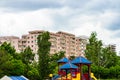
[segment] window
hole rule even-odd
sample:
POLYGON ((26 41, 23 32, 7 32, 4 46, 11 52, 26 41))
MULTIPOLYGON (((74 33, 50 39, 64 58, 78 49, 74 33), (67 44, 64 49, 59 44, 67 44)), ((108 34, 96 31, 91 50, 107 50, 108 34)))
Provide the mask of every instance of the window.
POLYGON ((31 36, 31 39, 33 39, 33 36, 31 36))

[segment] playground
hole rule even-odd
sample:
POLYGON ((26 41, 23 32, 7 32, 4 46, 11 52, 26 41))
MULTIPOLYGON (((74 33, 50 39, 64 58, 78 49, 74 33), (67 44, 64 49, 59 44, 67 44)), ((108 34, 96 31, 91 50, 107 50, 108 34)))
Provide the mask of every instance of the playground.
POLYGON ((52 80, 97 80, 93 73, 91 71, 91 66, 92 62, 91 62, 85 58, 80 56, 81 57, 78 57, 72 60, 70 60, 67 58, 63 58, 57 61, 58 65, 58 74, 53 77, 52 80), (87 67, 87 72, 85 73, 83 73, 82 67, 85 66, 87 67))

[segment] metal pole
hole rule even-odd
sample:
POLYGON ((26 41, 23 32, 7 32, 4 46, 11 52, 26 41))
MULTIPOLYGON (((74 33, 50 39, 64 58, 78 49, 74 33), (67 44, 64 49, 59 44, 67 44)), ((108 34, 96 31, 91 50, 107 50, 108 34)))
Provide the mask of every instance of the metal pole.
POLYGON ((66 70, 66 80, 67 80, 67 68, 66 70))
POLYGON ((82 65, 80 63, 80 80, 82 80, 82 65))
POLYGON ((91 79, 91 67, 92 66, 88 65, 88 76, 89 80, 91 79))

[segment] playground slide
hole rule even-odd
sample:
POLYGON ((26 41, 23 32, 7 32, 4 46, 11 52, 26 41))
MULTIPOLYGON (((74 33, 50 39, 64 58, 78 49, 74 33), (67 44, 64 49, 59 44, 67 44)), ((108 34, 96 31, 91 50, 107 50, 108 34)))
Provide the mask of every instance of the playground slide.
POLYGON ((95 74, 91 73, 91 77, 93 80, 97 80, 97 78, 93 75, 95 74))

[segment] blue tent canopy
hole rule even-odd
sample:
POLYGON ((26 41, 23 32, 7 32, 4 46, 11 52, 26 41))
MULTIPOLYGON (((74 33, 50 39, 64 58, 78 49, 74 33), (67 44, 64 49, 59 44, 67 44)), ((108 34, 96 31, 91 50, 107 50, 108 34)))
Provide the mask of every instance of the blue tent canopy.
POLYGON ((11 76, 9 77, 13 80, 26 80, 26 79, 20 76, 11 76))
POLYGON ((60 67, 60 69, 74 69, 79 68, 77 66, 69 62, 65 64, 60 67))
POLYGON ((69 62, 69 59, 67 58, 63 58, 59 60, 56 62, 60 63, 64 62, 65 63, 69 62))
POLYGON ((85 58, 83 57, 79 57, 75 58, 75 59, 71 61, 71 63, 76 64, 91 64, 91 62, 85 58))

